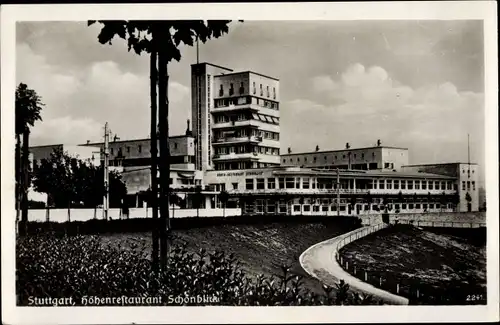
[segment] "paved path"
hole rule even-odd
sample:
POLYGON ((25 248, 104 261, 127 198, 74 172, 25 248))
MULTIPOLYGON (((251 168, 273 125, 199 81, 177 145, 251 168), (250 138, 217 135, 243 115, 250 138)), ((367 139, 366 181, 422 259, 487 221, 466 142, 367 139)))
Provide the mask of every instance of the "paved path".
POLYGON ((336 249, 343 236, 343 235, 321 242, 312 246, 302 253, 299 259, 302 267, 307 273, 316 278, 326 285, 332 286, 341 279, 345 281, 354 291, 372 294, 374 298, 380 299, 389 304, 402 305, 408 305, 408 299, 388 292, 375 287, 365 282, 364 282, 344 271, 335 259, 333 253, 336 249))

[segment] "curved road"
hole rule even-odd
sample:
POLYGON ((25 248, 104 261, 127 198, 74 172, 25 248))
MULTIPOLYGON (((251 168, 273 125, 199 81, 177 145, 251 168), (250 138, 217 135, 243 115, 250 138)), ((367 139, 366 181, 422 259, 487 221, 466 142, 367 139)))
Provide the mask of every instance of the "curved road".
POLYGON ((329 286, 333 286, 341 279, 345 281, 354 291, 367 293, 373 295, 373 298, 380 299, 389 304, 402 305, 408 305, 408 299, 388 292, 375 287, 367 283, 362 281, 346 272, 342 268, 335 259, 333 252, 335 252, 344 235, 342 235, 319 243, 312 246, 302 253, 299 259, 302 267, 307 273, 329 286))

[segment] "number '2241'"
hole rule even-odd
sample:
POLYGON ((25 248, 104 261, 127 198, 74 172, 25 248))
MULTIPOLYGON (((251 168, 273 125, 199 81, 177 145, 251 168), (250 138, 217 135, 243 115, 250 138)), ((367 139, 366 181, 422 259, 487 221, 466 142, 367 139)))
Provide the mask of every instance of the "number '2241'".
POLYGON ((477 301, 484 300, 484 298, 482 294, 478 294, 474 295, 467 295, 466 297, 466 301, 477 301))

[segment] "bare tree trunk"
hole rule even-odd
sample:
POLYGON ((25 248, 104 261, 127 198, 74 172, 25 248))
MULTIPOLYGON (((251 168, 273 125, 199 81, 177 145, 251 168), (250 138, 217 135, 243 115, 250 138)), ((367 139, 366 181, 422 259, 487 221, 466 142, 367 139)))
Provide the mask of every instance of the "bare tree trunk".
POLYGON ((166 42, 170 40, 163 35, 169 31, 162 31, 162 34, 158 33, 159 38, 159 65, 158 69, 159 79, 158 93, 159 101, 159 111, 158 115, 159 123, 159 133, 160 157, 159 161, 160 179, 160 263, 163 269, 167 266, 168 258, 168 243, 167 241, 169 217, 169 177, 170 173, 169 162, 169 143, 168 138, 169 134, 168 125, 168 84, 167 55, 165 47, 166 42))
POLYGON ((153 226, 152 231, 152 262, 154 271, 158 271, 159 267, 159 236, 158 213, 158 202, 157 161, 158 150, 157 149, 158 145, 157 132, 157 85, 158 81, 157 60, 157 54, 156 49, 152 50, 150 60, 150 87, 151 109, 151 140, 150 138, 151 146, 151 190, 150 205, 152 209, 152 222, 153 226))

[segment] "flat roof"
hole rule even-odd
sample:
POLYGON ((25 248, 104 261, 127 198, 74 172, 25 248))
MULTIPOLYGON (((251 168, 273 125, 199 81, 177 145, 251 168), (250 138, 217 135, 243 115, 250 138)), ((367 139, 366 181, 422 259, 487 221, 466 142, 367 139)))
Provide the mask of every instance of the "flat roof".
POLYGON ((191 64, 191 66, 200 65, 208 65, 219 68, 230 71, 233 71, 233 69, 228 68, 217 65, 211 63, 205 62, 199 62, 201 63, 197 63, 191 64))
POLYGON ((253 74, 278 81, 280 80, 277 78, 266 75, 252 71, 248 70, 247 71, 231 72, 233 73, 221 74, 214 77, 221 77, 231 75, 244 74, 248 73, 249 74, 253 74))
MULTIPOLYGON (((141 138, 141 139, 121 140, 114 141, 110 140, 109 142, 110 144, 115 143, 133 142, 146 141, 150 141, 150 138, 141 138)), ((92 143, 79 144, 79 146, 84 146, 101 145, 105 143, 103 142, 90 142, 92 143)), ((184 138, 184 137, 189 138, 194 138, 194 136, 180 135, 176 135, 174 136, 169 136, 169 139, 184 138)))
POLYGON ((313 154, 319 154, 330 153, 346 151, 355 151, 372 149, 381 148, 397 149, 402 150, 408 150, 408 148, 389 146, 375 146, 371 147, 357 148, 343 149, 333 150, 313 151, 309 152, 293 153, 289 153, 279 155, 281 156, 290 156, 294 155, 313 154))

